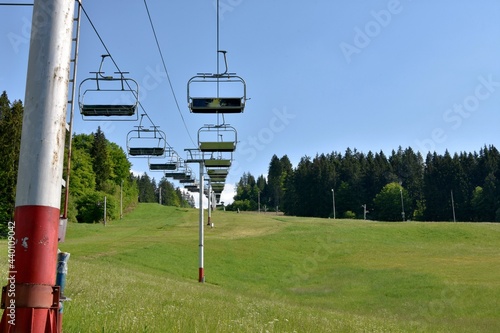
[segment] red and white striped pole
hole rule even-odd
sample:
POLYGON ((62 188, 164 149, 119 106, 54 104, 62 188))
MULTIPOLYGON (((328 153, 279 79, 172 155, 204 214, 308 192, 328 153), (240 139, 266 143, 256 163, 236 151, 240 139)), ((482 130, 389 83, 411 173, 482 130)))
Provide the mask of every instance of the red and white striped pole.
POLYGON ((68 99, 68 88, 74 5, 74 1, 62 0, 35 0, 34 2, 23 122, 16 196, 14 265, 10 266, 9 281, 14 281, 6 288, 13 293, 2 299, 6 302, 0 328, 0 332, 58 332, 58 323, 59 289, 55 286, 61 193, 66 125, 66 110, 68 99), (14 303, 13 311, 6 307, 14 303))
POLYGON ((203 207, 204 185, 204 163, 200 161, 200 180, 199 203, 199 259, 199 282, 203 283, 205 282, 204 263, 204 220, 203 207))

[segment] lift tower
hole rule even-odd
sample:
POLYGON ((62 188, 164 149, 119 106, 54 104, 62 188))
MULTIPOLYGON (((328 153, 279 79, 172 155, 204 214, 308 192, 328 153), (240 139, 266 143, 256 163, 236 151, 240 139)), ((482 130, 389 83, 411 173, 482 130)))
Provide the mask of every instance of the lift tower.
POLYGON ((15 207, 15 246, 14 261, 9 267, 9 281, 8 290, 13 292, 4 294, 2 300, 4 311, 0 328, 0 332, 58 332, 59 289, 55 284, 62 181, 67 108, 73 21, 75 2, 66 0, 35 0, 34 2, 22 132, 15 207), (14 303, 13 310, 7 307, 14 303))

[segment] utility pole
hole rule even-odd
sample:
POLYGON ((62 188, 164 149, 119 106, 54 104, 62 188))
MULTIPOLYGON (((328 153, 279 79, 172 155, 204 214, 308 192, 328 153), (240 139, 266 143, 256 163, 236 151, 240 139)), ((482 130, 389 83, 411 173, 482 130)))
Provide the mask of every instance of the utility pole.
POLYGON ((455 210, 454 203, 453 190, 451 190, 451 200, 452 206, 453 218, 453 222, 456 222, 455 210))
POLYGON ((333 188, 331 189, 332 193, 332 198, 333 214, 333 219, 336 219, 336 215, 335 202, 335 193, 333 188))
POLYGON ((403 223, 405 220, 405 214, 404 205, 403 194, 403 190, 401 186, 400 191, 401 200, 402 212, 401 210, 402 219, 403 223))
POLYGON ((258 213, 260 213, 260 190, 258 190, 258 213))
POLYGON ((106 222, 108 221, 106 221, 107 209, 107 198, 108 197, 104 196, 104 212, 103 216, 104 226, 106 226, 106 222))
POLYGON ((207 189, 208 208, 208 220, 207 225, 210 226, 211 226, 211 217, 212 199, 212 191, 211 182, 209 179, 207 189))
POLYGON ((13 259, 9 266, 9 284, 3 298, 6 302, 0 326, 0 332, 58 332, 60 290, 56 284, 56 271, 62 182, 69 78, 74 6, 74 1, 60 0, 35 0, 34 3, 23 120, 15 208, 15 241, 13 259))
POLYGON ((121 181, 120 190, 120 219, 124 218, 123 217, 123 180, 121 181))

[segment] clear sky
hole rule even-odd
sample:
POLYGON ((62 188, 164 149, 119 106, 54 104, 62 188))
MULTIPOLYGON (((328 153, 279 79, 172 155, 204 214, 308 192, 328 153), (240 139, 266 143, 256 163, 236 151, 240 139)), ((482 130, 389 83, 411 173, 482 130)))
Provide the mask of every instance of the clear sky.
MULTIPOLYGON (((392 149, 411 147, 425 155, 429 151, 445 152, 478 151, 484 145, 500 146, 500 0, 442 0, 438 1, 412 0, 353 1, 347 0, 220 0, 220 49, 227 50, 229 70, 246 79, 248 99, 244 114, 226 115, 226 121, 237 129, 239 142, 228 180, 229 184, 235 184, 246 170, 255 175, 266 174, 272 155, 287 155, 295 167, 303 155, 313 156, 319 153, 343 152, 348 148, 390 154, 392 149)), ((186 83, 197 72, 216 72, 216 13, 214 0, 147 1, 173 87, 188 130, 184 126, 170 89, 154 39, 143 0, 113 0, 99 1, 83 0, 84 7, 118 65, 141 84, 141 102, 154 123, 167 134, 167 141, 183 157, 185 148, 193 148, 199 127, 216 121, 214 115, 191 114, 187 108, 186 83)), ((32 7, 1 6, 0 11, 0 90, 6 90, 11 100, 24 98, 32 7)), ((85 16, 81 24, 81 38, 78 77, 79 82, 98 69, 101 54, 106 53, 85 16)), ((84 122, 76 113, 74 132, 94 132, 100 124, 108 139, 126 147, 126 134, 137 124, 133 122, 84 122)), ((134 171, 141 173, 148 170, 144 159, 131 159, 134 171)), ((222 200, 228 202, 233 195, 228 185, 222 200)), ((108 62, 105 71, 110 73, 115 70, 108 62)), ((159 181, 162 174, 149 173, 159 181)))

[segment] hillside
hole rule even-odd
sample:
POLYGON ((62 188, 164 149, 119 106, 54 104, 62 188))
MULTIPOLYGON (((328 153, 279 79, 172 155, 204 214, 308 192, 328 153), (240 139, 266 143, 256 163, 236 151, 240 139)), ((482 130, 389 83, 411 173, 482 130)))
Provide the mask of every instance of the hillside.
MULTIPOLYGON (((198 284, 198 211, 150 204, 139 204, 138 208, 120 221, 115 221, 105 227, 99 224, 70 224, 65 243, 60 245, 60 249, 71 253, 66 294, 73 300, 65 303, 64 324, 65 332, 372 332, 497 332, 500 327, 500 315, 498 311, 500 265, 498 259, 500 224, 408 223, 384 223, 359 221, 286 217, 272 214, 213 212, 215 227, 206 229, 205 248, 206 284, 198 284)), ((6 251, 2 251, 0 266, 6 277, 6 251)))

